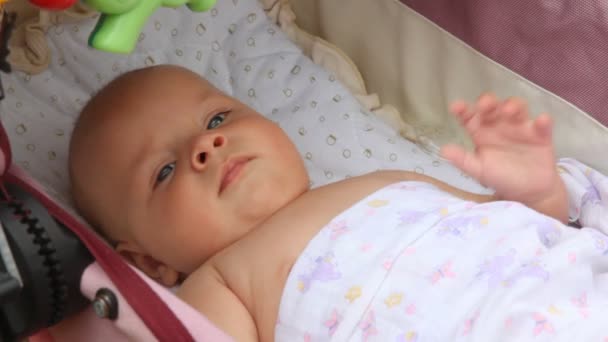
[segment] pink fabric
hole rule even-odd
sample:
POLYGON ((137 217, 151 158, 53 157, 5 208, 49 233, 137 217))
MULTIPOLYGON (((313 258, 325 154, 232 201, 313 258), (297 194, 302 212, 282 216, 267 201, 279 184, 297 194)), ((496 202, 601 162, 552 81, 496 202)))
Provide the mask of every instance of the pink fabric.
POLYGON ((400 0, 402 2, 453 34, 483 54, 537 84, 560 96, 590 114, 603 124, 608 127, 608 2, 604 0, 510 0, 400 0))
MULTIPOLYGON (((32 342, 75 341, 100 342, 113 341, 152 341, 156 340, 122 295, 116 288, 98 264, 94 263, 85 270, 81 282, 81 292, 88 298, 93 300, 98 289, 102 288, 108 288, 116 295, 118 302, 118 320, 112 321, 97 317, 91 307, 74 317, 50 329, 51 340, 48 334, 38 334, 32 342)), ((228 342, 233 340, 213 325, 202 315, 185 303, 180 300, 168 290, 154 282, 137 270, 133 268, 136 273, 154 290, 184 324, 194 339, 200 341, 228 342)))
MULTIPOLYGON (((80 329, 82 334, 80 340, 93 341, 89 338, 95 337, 95 341, 118 341, 127 339, 135 341, 150 341, 154 340, 153 336, 130 306, 122 295, 115 287, 98 264, 94 263, 84 272, 81 283, 81 291, 88 299, 94 299, 96 291, 100 288, 104 287, 112 290, 117 297, 119 304, 118 319, 110 324, 108 320, 101 320, 95 316, 91 318, 101 324, 95 328, 95 334, 91 334, 91 330, 80 329)), ((197 311, 182 301, 167 289, 143 275, 138 269, 132 268, 159 296, 172 310, 190 333, 195 341, 205 341, 226 342, 233 341, 226 334, 216 327, 197 311)), ((57 337, 56 340, 64 340, 57 337)), ((69 332, 74 334, 73 330, 69 332)))
MULTIPOLYGON (((118 302, 118 320, 112 321, 113 329, 94 329, 96 332, 94 335, 103 335, 94 337, 96 338, 100 337, 100 341, 120 341, 115 330, 121 331, 129 340, 136 341, 153 341, 155 338, 135 312, 128 304, 125 298, 108 277, 97 263, 94 263, 85 270, 81 279, 81 293, 91 300, 94 300, 96 292, 101 288, 108 288, 116 295, 118 302), (98 330, 102 330, 98 333, 97 334, 98 330)), ((80 340, 86 340, 91 331, 83 331, 84 334, 80 340)), ((96 316, 95 321, 101 321, 96 316)), ((102 320, 106 322, 111 322, 108 320, 102 320)))

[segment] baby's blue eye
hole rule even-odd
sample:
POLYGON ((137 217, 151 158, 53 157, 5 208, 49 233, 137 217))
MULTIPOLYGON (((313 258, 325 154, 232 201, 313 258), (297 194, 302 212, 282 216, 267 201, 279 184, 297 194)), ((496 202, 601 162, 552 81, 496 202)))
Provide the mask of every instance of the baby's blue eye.
POLYGON ((212 117, 208 124, 207 129, 213 129, 218 127, 225 119, 227 115, 227 112, 224 112, 217 114, 212 117))
POLYGON ((157 184, 162 182, 172 173, 175 168, 175 162, 163 166, 163 167, 159 172, 157 176, 156 181, 157 184))

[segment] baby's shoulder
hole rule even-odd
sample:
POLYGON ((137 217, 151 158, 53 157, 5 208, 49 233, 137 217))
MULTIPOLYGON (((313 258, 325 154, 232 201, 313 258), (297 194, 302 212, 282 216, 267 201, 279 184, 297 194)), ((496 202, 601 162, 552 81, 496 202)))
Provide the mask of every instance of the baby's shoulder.
POLYGON ((184 282, 178 290, 176 295, 195 309, 202 313, 217 326, 240 341, 253 341, 257 340, 257 330, 254 318, 246 304, 241 301, 238 293, 229 286, 212 263, 207 262, 192 273, 184 282))

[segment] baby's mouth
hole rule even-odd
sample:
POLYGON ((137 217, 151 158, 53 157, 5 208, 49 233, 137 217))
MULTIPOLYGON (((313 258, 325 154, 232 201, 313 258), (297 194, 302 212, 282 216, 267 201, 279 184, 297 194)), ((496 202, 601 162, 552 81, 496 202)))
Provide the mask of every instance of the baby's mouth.
POLYGON ((230 159, 224 164, 222 168, 220 186, 219 190, 219 194, 222 194, 225 189, 236 182, 241 174, 247 163, 253 159, 249 157, 239 157, 230 159))

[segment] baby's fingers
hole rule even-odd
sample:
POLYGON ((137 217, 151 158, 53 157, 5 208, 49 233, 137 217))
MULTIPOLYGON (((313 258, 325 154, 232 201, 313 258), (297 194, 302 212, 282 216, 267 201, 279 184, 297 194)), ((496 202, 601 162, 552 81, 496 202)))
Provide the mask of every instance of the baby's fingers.
POLYGON ((476 179, 479 179, 482 173, 482 164, 478 157, 475 154, 465 151, 461 146, 450 144, 442 147, 440 153, 443 158, 451 162, 452 164, 465 173, 476 179))
POLYGON ((450 105, 449 110, 459 121, 463 126, 470 120, 474 113, 466 102, 458 100, 459 101, 455 101, 450 105))
POLYGON ((452 114, 457 118, 459 122, 465 129, 470 135, 476 132, 480 125, 480 120, 474 109, 467 103, 463 101, 455 101, 450 105, 449 109, 452 114))
POLYGON ((552 119, 548 114, 542 114, 536 118, 533 123, 535 131, 541 139, 551 139, 552 135, 552 128, 553 124, 552 119))

